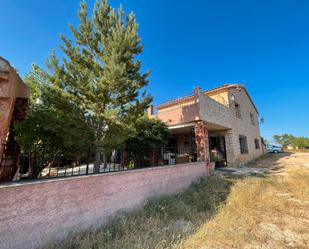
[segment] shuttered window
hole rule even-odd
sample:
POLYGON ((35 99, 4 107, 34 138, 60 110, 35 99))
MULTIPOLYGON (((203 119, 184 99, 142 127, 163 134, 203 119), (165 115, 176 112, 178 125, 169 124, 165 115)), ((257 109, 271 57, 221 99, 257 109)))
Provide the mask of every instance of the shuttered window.
POLYGON ((235 103, 235 114, 237 118, 242 118, 241 113, 241 109, 239 104, 237 103, 235 103))
POLYGON ((246 136, 242 135, 239 135, 240 150, 241 154, 247 154, 249 153, 248 148, 247 140, 246 136))
POLYGON ((260 145, 259 140, 257 137, 255 140, 255 149, 260 149, 260 145))

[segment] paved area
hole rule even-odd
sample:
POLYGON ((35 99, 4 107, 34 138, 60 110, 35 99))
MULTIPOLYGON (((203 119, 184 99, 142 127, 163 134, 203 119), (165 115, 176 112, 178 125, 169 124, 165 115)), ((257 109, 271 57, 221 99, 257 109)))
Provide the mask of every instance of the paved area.
POLYGON ((268 173, 282 173, 285 171, 282 169, 287 169, 296 167, 300 167, 309 168, 309 153, 297 152, 299 153, 294 153, 266 154, 261 158, 248 164, 248 165, 236 167, 224 167, 215 169, 215 175, 223 175, 225 174, 243 176, 253 176, 268 173))
POLYGON ((216 168, 215 171, 215 175, 229 174, 233 175, 242 176, 251 176, 263 174, 268 172, 268 169, 262 168, 254 168, 246 166, 241 166, 239 167, 228 167, 216 168))

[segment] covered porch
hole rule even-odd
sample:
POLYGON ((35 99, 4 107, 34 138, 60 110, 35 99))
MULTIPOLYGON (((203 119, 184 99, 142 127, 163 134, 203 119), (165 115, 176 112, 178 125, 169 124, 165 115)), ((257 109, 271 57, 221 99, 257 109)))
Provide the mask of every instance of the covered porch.
POLYGON ((218 167, 228 166, 228 158, 227 145, 226 140, 229 140, 229 128, 216 124, 203 121, 197 121, 189 123, 170 126, 168 127, 171 133, 171 137, 170 141, 169 146, 176 148, 175 159, 176 163, 184 163, 201 161, 208 160, 215 163, 217 168, 218 167))

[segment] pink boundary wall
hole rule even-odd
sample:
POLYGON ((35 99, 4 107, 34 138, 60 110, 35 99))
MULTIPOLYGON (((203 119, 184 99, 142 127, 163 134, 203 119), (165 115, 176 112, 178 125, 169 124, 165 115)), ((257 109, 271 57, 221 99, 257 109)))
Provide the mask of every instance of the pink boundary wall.
POLYGON ((84 229, 97 226, 105 222, 119 211, 128 211, 139 206, 147 199, 173 194, 185 189, 198 178, 206 174, 205 162, 178 165, 112 173, 51 180, 22 184, 0 185, 0 248, 10 249, 31 248, 36 248, 43 245, 48 241, 63 239, 69 232, 80 231, 84 229))

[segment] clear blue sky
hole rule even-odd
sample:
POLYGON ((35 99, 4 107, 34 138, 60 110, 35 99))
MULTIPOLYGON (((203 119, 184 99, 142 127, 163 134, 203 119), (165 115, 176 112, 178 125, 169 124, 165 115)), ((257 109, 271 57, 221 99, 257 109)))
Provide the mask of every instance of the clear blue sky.
MULTIPOLYGON (((309 136, 309 1, 305 0, 232 0, 190 0, 110 0, 112 6, 118 6, 122 1, 125 11, 135 11, 140 27, 140 34, 145 47, 142 57, 144 69, 152 69, 148 90, 154 97, 154 104, 190 93, 195 85, 199 85, 206 90, 227 83, 241 83, 245 84, 265 121, 261 127, 262 135, 269 139, 274 133, 290 133, 300 136, 309 136)), ((68 22, 76 25, 78 21, 76 14, 79 4, 79 0, 1 0, 0 25, 1 29, 0 46, 0 55, 8 59, 20 72, 23 77, 28 71, 33 62, 42 66, 53 48, 59 51, 60 33, 69 35, 68 22)), ((92 9, 94 0, 87 1, 92 9)))

